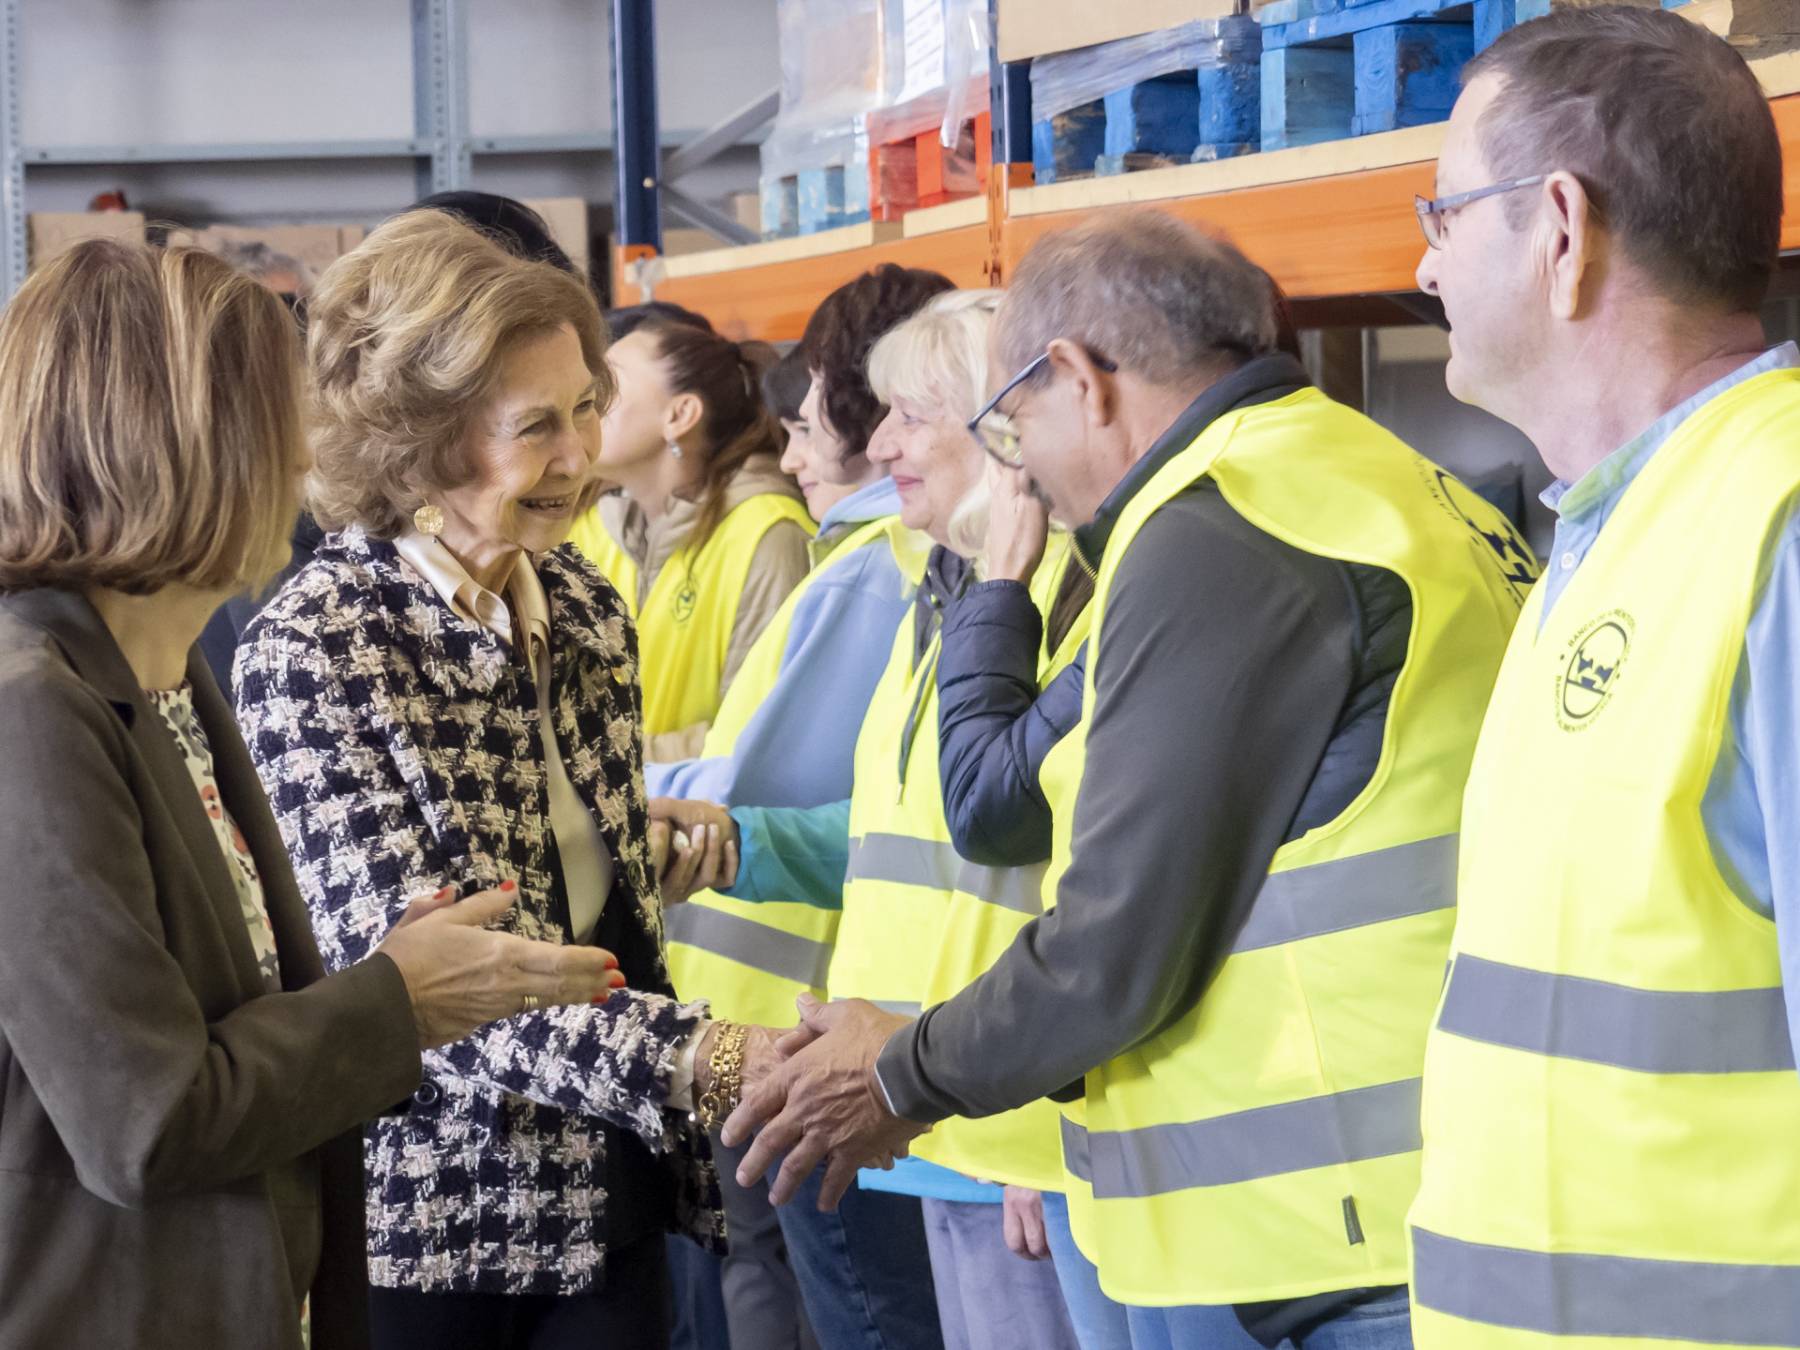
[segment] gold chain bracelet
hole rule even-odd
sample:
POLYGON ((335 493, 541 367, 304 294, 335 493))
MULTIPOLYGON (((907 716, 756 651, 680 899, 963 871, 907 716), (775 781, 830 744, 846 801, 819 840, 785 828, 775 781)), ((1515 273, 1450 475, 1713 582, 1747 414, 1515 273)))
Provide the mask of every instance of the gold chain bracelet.
POLYGON ((744 1053, 750 1030, 747 1025, 721 1021, 717 1025, 709 1060, 709 1085, 699 1099, 699 1113, 703 1127, 710 1132, 715 1131, 738 1105, 742 1091, 744 1053))

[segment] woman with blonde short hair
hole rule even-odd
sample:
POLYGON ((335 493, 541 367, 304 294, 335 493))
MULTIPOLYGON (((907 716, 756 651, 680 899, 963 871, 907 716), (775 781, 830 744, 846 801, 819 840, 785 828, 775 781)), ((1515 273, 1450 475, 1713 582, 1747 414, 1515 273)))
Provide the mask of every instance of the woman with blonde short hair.
POLYGON ((523 261, 444 213, 417 210, 389 221, 323 275, 310 304, 308 346, 314 389, 312 505, 329 538, 248 629, 239 655, 237 704, 330 966, 354 961, 382 934, 408 894, 518 877, 517 931, 616 951, 631 987, 592 1007, 536 1008, 427 1057, 421 1089, 369 1132, 369 1243, 376 1345, 549 1350, 560 1346, 659 1347, 667 1342, 666 1230, 719 1240, 717 1189, 695 1108, 704 1116, 735 1099, 738 1068, 771 1054, 772 1038, 715 1022, 671 997, 642 784, 640 707, 635 636, 618 593, 564 541, 602 489, 595 471, 602 414, 613 396, 602 321, 587 287, 548 264, 523 261))
POLYGON ((278 298, 201 251, 87 242, 40 268, 0 316, 0 853, 10 873, 0 908, 0 1077, 7 1083, 0 1135, 0 1346, 222 1346, 298 1350, 307 1308, 316 1350, 368 1344, 357 1127, 418 1087, 421 1054, 532 1003, 585 1003, 612 983, 611 957, 483 931, 512 906, 511 892, 486 892, 454 905, 440 895, 406 909, 335 974, 326 975, 279 835, 229 710, 194 644, 213 608, 246 585, 262 585, 284 564, 304 466, 296 330, 278 298))
MULTIPOLYGON (((869 385, 888 410, 868 445, 869 460, 886 469, 897 491, 902 521, 936 542, 910 614, 902 622, 861 730, 850 801, 802 812, 739 807, 726 814, 688 803, 658 803, 657 810, 688 827, 713 823, 739 847, 739 866, 726 895, 745 900, 799 899, 843 911, 827 985, 832 998, 863 998, 904 1018, 953 994, 984 970, 1037 908, 1047 837, 1040 852, 973 862, 958 856, 958 799, 946 797, 940 775, 940 682, 957 618, 967 600, 990 586, 1016 590, 1032 626, 1022 670, 990 674, 967 662, 943 708, 1011 699, 1005 723, 1046 722, 1054 744, 1079 710, 1080 650, 1090 589, 1061 535, 1046 549, 1045 522, 1013 470, 991 467, 968 425, 985 400, 987 339, 1000 293, 968 290, 939 296, 876 342, 868 362, 869 385)), ((1055 1108, 1043 1104, 978 1123, 950 1122, 920 1140, 889 1172, 861 1172, 855 1185, 920 1197, 943 1341, 948 1350, 1011 1344, 1071 1350, 1078 1344, 1048 1250, 1039 1191, 1062 1177, 1055 1108)), ((1038 756, 981 769, 1019 799, 1035 791, 1038 756)), ((984 744, 1011 735, 988 716, 984 744)))

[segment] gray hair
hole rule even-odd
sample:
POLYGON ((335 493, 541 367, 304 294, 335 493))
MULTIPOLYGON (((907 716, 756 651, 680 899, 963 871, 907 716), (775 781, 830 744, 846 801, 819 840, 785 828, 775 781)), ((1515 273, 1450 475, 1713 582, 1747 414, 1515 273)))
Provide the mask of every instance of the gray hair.
POLYGON ((1157 385, 1177 385, 1216 368, 1222 361, 1233 365, 1276 349, 1278 327, 1273 282, 1234 246, 1157 210, 1135 210, 1118 216, 1106 215, 1043 238, 1031 249, 1011 279, 997 319, 997 352, 1010 369, 1022 368, 1058 337, 1077 342, 1126 371, 1157 385))

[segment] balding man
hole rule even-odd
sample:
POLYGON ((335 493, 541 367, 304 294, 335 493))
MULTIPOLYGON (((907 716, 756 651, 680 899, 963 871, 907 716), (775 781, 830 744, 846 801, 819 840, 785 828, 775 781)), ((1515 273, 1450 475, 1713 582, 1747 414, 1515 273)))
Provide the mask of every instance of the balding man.
POLYGON ((786 1190, 829 1149, 837 1174, 951 1114, 985 1116, 1049 1094, 1072 1102, 1063 1131, 1073 1232, 1112 1297, 1130 1306, 1135 1345, 1214 1345, 1225 1306, 1266 1344, 1393 1346, 1407 1343, 1405 1212, 1417 1182, 1419 1066, 1450 938, 1459 796, 1481 713, 1533 568, 1527 551, 1497 512, 1372 422, 1312 389, 1299 363, 1276 351, 1272 286, 1239 252, 1161 214, 1104 219, 1042 241, 1019 268, 996 325, 991 410, 975 424, 994 456, 1028 474, 1097 576, 1083 717, 1041 771, 1056 825, 1043 914, 980 981, 913 1022, 851 1002, 808 1013, 819 1038, 752 1094, 729 1132, 772 1116, 745 1166, 752 1174, 791 1148, 777 1190, 786 1190))
POLYGON ((1800 1023, 1800 597, 1800 352, 1790 343, 1768 350, 1758 312, 1776 263, 1783 204, 1781 145, 1755 76, 1729 45, 1671 12, 1610 9, 1563 13, 1509 32, 1470 67, 1438 162, 1438 200, 1419 204, 1429 245, 1418 273, 1452 320, 1451 391, 1521 427, 1559 478, 1545 497, 1559 515, 1553 557, 1519 624, 1484 725, 1467 793, 1453 964, 1426 1059, 1423 1184, 1412 1215, 1417 1343, 1438 1350, 1584 1344, 1800 1346, 1800 1093, 1792 1032, 1800 1023))

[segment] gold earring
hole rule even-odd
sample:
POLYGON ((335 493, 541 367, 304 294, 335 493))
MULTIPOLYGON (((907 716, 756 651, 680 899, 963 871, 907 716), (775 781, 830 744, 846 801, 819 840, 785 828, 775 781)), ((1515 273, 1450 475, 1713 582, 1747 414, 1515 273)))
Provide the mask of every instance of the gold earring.
POLYGON ((430 537, 438 537, 444 526, 444 516, 440 507, 427 503, 417 508, 412 517, 415 530, 420 534, 430 537))

